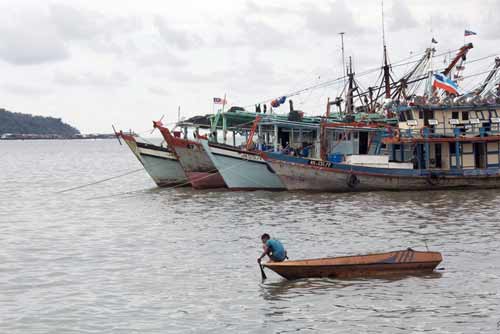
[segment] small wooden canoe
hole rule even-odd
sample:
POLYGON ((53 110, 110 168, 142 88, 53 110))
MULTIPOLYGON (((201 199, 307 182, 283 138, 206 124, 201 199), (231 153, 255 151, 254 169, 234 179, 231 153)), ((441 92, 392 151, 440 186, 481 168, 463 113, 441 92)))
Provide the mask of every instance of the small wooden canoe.
POLYGON ((370 276, 374 276, 408 274, 431 273, 442 260, 441 252, 427 252, 415 251, 410 248, 406 250, 375 254, 352 256, 291 261, 277 262, 268 262, 263 265, 285 278, 290 280, 304 278, 321 277, 344 278, 370 276))

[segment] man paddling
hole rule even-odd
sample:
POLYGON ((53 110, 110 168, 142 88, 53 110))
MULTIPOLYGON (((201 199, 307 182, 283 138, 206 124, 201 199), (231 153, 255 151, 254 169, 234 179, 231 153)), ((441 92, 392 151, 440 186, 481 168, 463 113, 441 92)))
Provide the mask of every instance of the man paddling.
POLYGON ((257 262, 260 263, 263 257, 264 258, 267 254, 271 260, 271 261, 276 262, 282 262, 287 258, 287 254, 285 249, 281 242, 275 239, 270 238, 269 234, 266 233, 261 236, 264 251, 258 259, 257 262))

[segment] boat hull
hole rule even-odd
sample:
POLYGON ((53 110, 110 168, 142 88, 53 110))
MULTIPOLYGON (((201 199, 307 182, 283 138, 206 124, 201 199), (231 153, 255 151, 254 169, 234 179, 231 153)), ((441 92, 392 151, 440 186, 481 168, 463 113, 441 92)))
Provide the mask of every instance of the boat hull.
POLYGON ((321 277, 336 278, 371 277, 377 276, 420 274, 432 273, 437 266, 442 260, 442 255, 438 252, 420 252, 409 249, 408 250, 391 252, 378 254, 332 258, 294 261, 274 262, 268 262, 263 266, 274 271, 281 276, 290 280, 296 279, 321 277))
POLYGON ((258 153, 241 150, 235 148, 231 148, 216 144, 209 143, 203 139, 202 144, 209 157, 219 172, 228 188, 232 190, 284 190, 285 188, 279 177, 275 174, 269 166, 258 153))
POLYGON ((159 187, 165 187, 183 185, 189 185, 189 183, 185 173, 177 158, 173 153, 168 151, 163 147, 137 142, 133 136, 122 134, 121 136, 132 152, 143 166, 148 174, 159 187))
POLYGON ((185 172, 193 188, 200 189, 221 188, 226 186, 223 179, 216 168, 210 160, 203 148, 199 143, 177 138, 176 137, 174 149, 185 172))
POLYGON ((160 128, 162 133, 169 146, 174 150, 177 157, 193 188, 198 189, 221 188, 226 186, 222 177, 208 156, 203 147, 200 143, 185 139, 173 137, 166 128, 160 128))
POLYGON ((481 170, 452 170, 448 171, 432 170, 394 169, 330 163, 332 162, 313 160, 267 153, 262 155, 285 185, 288 190, 322 191, 335 192, 372 191, 387 190, 391 191, 410 190, 433 190, 459 188, 470 188, 475 189, 500 187, 500 171, 497 167, 481 170))
POLYGON ((190 182, 195 189, 203 189, 220 188, 226 186, 222 177, 219 173, 195 172, 188 172, 187 175, 190 182))

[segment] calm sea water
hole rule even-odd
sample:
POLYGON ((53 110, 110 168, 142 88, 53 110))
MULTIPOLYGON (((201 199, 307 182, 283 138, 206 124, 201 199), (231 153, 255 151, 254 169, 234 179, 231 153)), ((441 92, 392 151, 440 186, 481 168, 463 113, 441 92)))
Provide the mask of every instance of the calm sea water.
POLYGON ((285 333, 289 332, 382 333, 499 333, 500 239, 500 190, 474 191, 340 194, 198 191, 187 189, 157 189, 145 173, 141 172, 90 187, 64 193, 58 191, 141 168, 126 146, 119 146, 115 140, 98 141, 0 141, 0 333, 285 333), (443 252, 443 273, 421 277, 345 280, 315 279, 287 282, 270 271, 266 282, 262 284, 256 260, 261 249, 259 237, 264 231, 282 240, 291 258, 319 257, 395 250, 410 247, 424 251, 426 239, 430 249, 443 252))

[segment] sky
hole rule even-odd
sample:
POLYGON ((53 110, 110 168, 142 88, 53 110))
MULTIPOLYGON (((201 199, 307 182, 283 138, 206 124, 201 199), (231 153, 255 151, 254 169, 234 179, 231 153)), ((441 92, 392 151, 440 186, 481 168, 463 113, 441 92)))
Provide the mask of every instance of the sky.
MULTIPOLYGON (((134 129, 137 133, 148 132, 154 120, 164 116, 164 124, 177 122, 179 105, 182 118, 214 112, 213 98, 227 96, 228 105, 248 106, 342 76, 343 72, 339 32, 345 32, 345 55, 352 56, 355 71, 359 72, 380 67, 382 63, 382 28, 381 1, 375 0, 265 0, 162 1, 84 0, 47 1, 41 0, 0 0, 0 107, 12 111, 60 118, 85 133, 111 132, 111 123, 122 129, 134 129)), ((432 36, 438 41, 437 53, 459 48, 464 42, 464 28, 477 32, 477 36, 466 38, 476 46, 470 53, 469 59, 489 58, 473 64, 469 73, 476 73, 489 68, 493 61, 492 55, 500 54, 500 1, 443 0, 384 0, 384 9, 386 42, 390 60, 394 62, 422 52, 429 46, 432 36)), ((295 106, 310 115, 324 114, 327 97, 335 98, 342 88, 341 83, 305 92, 293 98, 295 106)), ((376 78, 358 78, 365 87, 373 85, 376 78)), ((276 111, 285 114, 289 108, 282 107, 276 111)))

